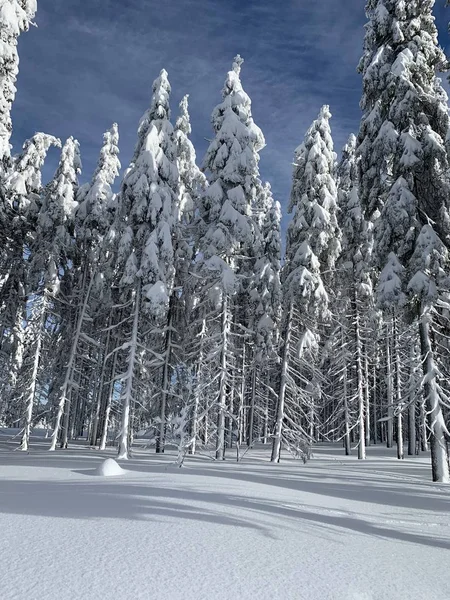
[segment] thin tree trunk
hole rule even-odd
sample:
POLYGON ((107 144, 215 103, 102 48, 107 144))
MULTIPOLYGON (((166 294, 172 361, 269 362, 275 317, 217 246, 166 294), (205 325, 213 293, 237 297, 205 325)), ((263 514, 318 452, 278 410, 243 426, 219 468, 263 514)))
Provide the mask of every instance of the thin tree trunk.
POLYGON ((360 318, 358 302, 356 289, 354 286, 354 296, 353 300, 354 306, 354 316, 355 314, 354 326, 356 346, 356 372, 357 380, 358 416, 358 459, 362 460, 366 460, 365 429, 365 402, 363 385, 364 385, 363 377, 362 344, 360 330, 360 318))
POLYGON ((102 366, 100 382, 99 384, 95 406, 95 412, 93 416, 93 421, 91 433, 90 438, 90 445, 95 446, 97 441, 98 427, 100 416, 102 402, 103 398, 103 394, 104 382, 108 357, 108 352, 110 337, 111 329, 110 331, 111 318, 108 321, 108 331, 105 344, 103 361, 102 366))
POLYGON ((350 427, 350 419, 348 403, 348 388, 347 367, 346 363, 344 367, 343 382, 344 420, 344 441, 345 455, 347 456, 351 455, 350 427))
POLYGON ((274 436, 272 448, 271 462, 279 463, 280 459, 282 442, 282 434, 285 406, 285 401, 287 384, 287 380, 289 364, 289 357, 292 333, 293 307, 293 303, 291 302, 288 313, 286 327, 286 333, 281 368, 280 388, 279 393, 276 419, 274 436))
POLYGON ((403 431, 403 422, 402 407, 401 388, 400 357, 397 317, 395 313, 393 316, 393 326, 395 370, 395 384, 396 400, 397 422, 397 458, 401 460, 404 458, 403 431))
POLYGON ((33 410, 35 399, 40 360, 42 347, 43 335, 47 306, 47 297, 46 292, 44 292, 41 309, 40 307, 41 314, 39 318, 37 338, 30 384, 26 398, 25 403, 26 408, 24 422, 24 428, 20 446, 19 449, 23 451, 28 451, 31 431, 32 417, 33 410))
POLYGON ((378 441, 378 428, 377 405, 377 377, 376 358, 373 365, 372 378, 373 383, 372 388, 372 398, 373 420, 373 439, 375 445, 378 441))
POLYGON ((59 400, 55 425, 51 440, 50 451, 55 451, 60 430, 61 421, 64 414, 64 421, 61 442, 61 448, 67 448, 68 444, 68 439, 70 412, 70 396, 69 392, 72 385, 73 371, 77 349, 89 301, 94 278, 92 276, 88 288, 85 295, 81 311, 78 316, 76 328, 66 369, 65 379, 61 389, 60 399, 59 400))
POLYGON ((416 401, 415 378, 415 362, 416 356, 414 343, 412 343, 410 350, 409 386, 409 396, 408 419, 408 455, 413 456, 416 451, 416 401))
POLYGON ((160 418, 159 431, 156 441, 156 453, 164 453, 165 445, 166 421, 167 400, 168 396, 169 381, 172 341, 173 313, 174 295, 172 295, 170 301, 167 323, 167 327, 165 339, 164 362, 162 379, 161 390, 160 418))
POLYGON ((386 328, 386 381, 387 391, 386 389, 387 399, 387 438, 386 443, 388 449, 393 447, 393 393, 392 377, 391 350, 390 329, 387 323, 386 328))
POLYGON ((250 407, 248 419, 249 420, 248 427, 248 435, 247 444, 250 448, 253 444, 254 436, 255 405, 256 405, 256 390, 257 376, 256 371, 257 367, 255 363, 252 370, 251 385, 251 394, 250 407))
POLYGON ((365 408, 365 439, 366 447, 370 446, 371 437, 370 432, 371 434, 370 404, 369 377, 369 362, 367 352, 367 347, 368 346, 364 345, 364 386, 365 408))
POLYGON ((128 362, 128 366, 125 381, 125 388, 122 397, 122 411, 121 428, 119 436, 118 459, 129 459, 129 449, 128 445, 130 424, 130 414, 132 399, 134 375, 138 340, 139 318, 141 291, 141 282, 139 279, 135 293, 134 306, 133 322, 128 362))
POLYGON ((206 333, 206 322, 203 317, 202 326, 200 333, 200 343, 197 373, 196 375, 193 410, 192 413, 191 436, 192 442, 189 448, 189 452, 192 456, 195 454, 199 428, 198 417, 200 402, 200 387, 202 379, 202 366, 204 358, 204 337, 206 333))
POLYGON ((100 441, 99 450, 105 450, 106 446, 109 421, 112 406, 112 402, 114 394, 115 384, 115 376, 117 365, 117 353, 115 353, 111 373, 111 380, 109 388, 109 391, 106 402, 104 417, 101 435, 100 441))
POLYGON ((222 323, 221 327, 222 345, 219 387, 218 408, 218 422, 217 429, 216 452, 216 460, 225 460, 225 419, 226 401, 227 379, 227 360, 229 336, 228 299, 227 293, 223 292, 222 313, 222 323))
POLYGON ((424 387, 425 398, 427 406, 430 431, 431 460, 432 472, 432 480, 436 482, 446 483, 450 482, 447 441, 446 438, 446 429, 440 401, 436 377, 437 369, 435 363, 430 331, 430 326, 431 316, 428 311, 422 310, 419 323, 419 330, 421 343, 422 359, 425 380, 424 387))

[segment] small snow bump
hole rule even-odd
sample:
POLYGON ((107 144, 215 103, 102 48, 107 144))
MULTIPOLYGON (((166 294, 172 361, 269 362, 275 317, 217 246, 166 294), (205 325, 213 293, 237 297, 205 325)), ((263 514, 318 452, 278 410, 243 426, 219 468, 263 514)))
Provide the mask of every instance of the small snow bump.
POLYGON ((103 477, 113 477, 122 475, 126 473, 115 460, 111 458, 108 458, 102 462, 95 471, 95 475, 103 477))

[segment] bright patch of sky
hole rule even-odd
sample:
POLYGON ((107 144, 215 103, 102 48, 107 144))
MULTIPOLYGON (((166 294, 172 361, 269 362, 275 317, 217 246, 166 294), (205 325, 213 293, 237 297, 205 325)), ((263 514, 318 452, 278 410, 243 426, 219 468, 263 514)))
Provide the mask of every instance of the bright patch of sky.
MULTIPOLYGON (((172 116, 175 121, 180 99, 189 92, 194 144, 200 161, 212 136, 210 113, 220 100, 223 83, 235 55, 239 52, 245 59, 241 75, 244 88, 252 99, 255 122, 262 128, 268 145, 261 154, 261 176, 272 183, 275 197, 286 207, 290 189, 293 153, 323 104, 329 104, 333 115, 331 125, 336 148, 339 153, 349 134, 357 131, 360 118, 361 79, 355 70, 362 52, 365 17, 363 0, 284 0, 278 3, 271 0, 67 0, 38 0, 37 27, 21 37, 19 50, 21 62, 17 96, 13 112, 13 151, 18 152, 23 141, 38 130, 63 138, 73 135, 80 141, 84 169, 82 181, 91 178, 102 142, 102 134, 115 121, 119 122, 122 165, 126 167, 132 155, 139 118, 149 106, 152 82, 163 67, 167 69, 172 87, 172 116)), ((450 12, 445 10, 445 0, 437 0, 435 11, 442 46, 448 48, 447 22, 450 12)), ((50 177, 57 164, 58 152, 52 151, 44 173, 44 181, 50 177)))

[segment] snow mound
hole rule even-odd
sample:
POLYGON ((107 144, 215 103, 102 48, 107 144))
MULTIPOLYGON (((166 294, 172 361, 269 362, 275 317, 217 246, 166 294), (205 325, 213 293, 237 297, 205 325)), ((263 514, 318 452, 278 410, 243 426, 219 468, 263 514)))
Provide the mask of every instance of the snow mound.
POLYGON ((103 461, 95 471, 94 474, 98 476, 109 477, 113 477, 121 475, 125 473, 126 471, 120 467, 120 466, 115 460, 111 458, 107 458, 107 459, 103 461))

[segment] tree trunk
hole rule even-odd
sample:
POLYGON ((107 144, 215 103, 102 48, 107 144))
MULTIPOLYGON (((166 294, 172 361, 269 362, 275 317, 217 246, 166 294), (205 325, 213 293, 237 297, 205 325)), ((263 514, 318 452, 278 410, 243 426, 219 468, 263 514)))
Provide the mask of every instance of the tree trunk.
MULTIPOLYGON (((60 428, 61 420, 64 414, 64 420, 61 441, 61 448, 67 448, 68 444, 69 425, 70 413, 70 392, 73 381, 72 382, 75 361, 77 349, 89 301, 94 278, 91 277, 89 285, 84 297, 82 308, 77 318, 77 322, 68 362, 66 368, 66 372, 64 382, 61 388, 61 392, 57 412, 54 431, 52 436, 50 450, 55 451, 57 440, 60 433, 60 428)), ((84 290, 84 283, 82 287, 84 290)))
POLYGON ((436 376, 437 370, 435 363, 430 331, 430 326, 431 316, 426 309, 422 309, 419 324, 419 329, 421 344, 422 360, 425 380, 424 387, 425 399, 427 408, 430 431, 431 460, 432 472, 432 480, 436 482, 445 483, 450 483, 447 441, 446 438, 446 428, 440 402, 439 394, 436 376))
POLYGON ((111 380, 109 388, 109 392, 107 397, 103 422, 101 435, 100 440, 99 450, 105 450, 106 446, 109 421, 112 406, 112 402, 114 394, 115 382, 115 376, 117 364, 117 353, 115 353, 111 373, 111 380))
POLYGON ((172 294, 170 301, 167 323, 167 327, 165 339, 164 358, 164 362, 161 387, 160 419, 159 430, 156 441, 156 453, 164 453, 165 445, 166 421, 167 402, 168 394, 171 356, 172 340, 173 314, 174 306, 174 295, 172 294))
POLYGON ((30 385, 28 389, 25 404, 26 408, 24 420, 24 429, 19 450, 28 451, 31 431, 32 417, 37 385, 37 381, 41 356, 43 335, 47 306, 47 299, 46 292, 44 292, 41 309, 40 307, 41 314, 39 318, 36 345, 34 356, 30 385))
POLYGON ((410 350, 409 384, 409 396, 408 419, 408 455, 413 456, 416 451, 416 402, 415 395, 416 397, 415 382, 415 362, 416 356, 414 343, 412 343, 410 350))
POLYGON ((256 394, 256 390, 257 376, 256 372, 257 366, 255 363, 252 370, 251 385, 251 397, 249 414, 248 419, 248 432, 247 445, 252 448, 254 437, 254 426, 255 414, 256 394))
POLYGON ((370 404, 369 376, 369 363, 367 351, 367 347, 368 346, 364 345, 364 386, 365 408, 365 441, 366 447, 370 446, 371 434, 370 404))
POLYGON ((105 380, 106 369, 108 358, 108 351, 110 339, 110 329, 109 329, 111 322, 109 318, 108 323, 108 329, 104 351, 104 355, 102 365, 101 375, 100 382, 98 387, 96 400, 95 405, 95 411, 93 415, 93 420, 91 432, 90 437, 90 445, 95 446, 97 441, 98 431, 98 426, 100 417, 101 407, 103 398, 104 378, 105 380))
POLYGON ((391 353, 390 329, 387 323, 386 328, 386 384, 387 388, 386 392, 387 396, 387 437, 386 442, 387 448, 393 448, 393 395, 392 376, 391 353))
POLYGON ((345 455, 347 456, 351 455, 350 425, 350 417, 348 403, 348 383, 347 370, 347 366, 345 363, 343 377, 343 382, 344 420, 344 441, 345 455))
POLYGON ((272 448, 271 462, 279 463, 280 459, 282 442, 282 433, 284 416, 287 382, 289 363, 289 357, 292 333, 293 303, 291 302, 288 313, 286 327, 286 331, 281 368, 281 376, 276 419, 274 436, 272 448))
POLYGON ((373 421, 373 438, 374 444, 378 444, 378 428, 377 405, 377 375, 376 358, 373 364, 372 379, 373 384, 372 385, 372 399, 373 421))
POLYGON ((227 380, 227 360, 229 337, 229 333, 228 298, 227 294, 223 291, 222 314, 222 322, 221 329, 222 345, 219 387, 218 408, 217 441, 216 439, 216 460, 225 460, 225 418, 226 402, 227 380))
POLYGON ((129 459, 129 449, 128 444, 129 440, 130 418, 130 414, 132 399, 134 375, 138 340, 139 316, 141 293, 141 282, 139 279, 135 294, 132 332, 131 337, 127 371, 125 379, 125 388, 122 397, 122 411, 121 428, 119 438, 118 459, 129 459))
POLYGON ((401 386, 400 357, 397 315, 393 314, 393 327, 394 349, 395 379, 396 408, 397 416, 397 458, 401 460, 404 458, 403 434, 403 422, 402 407, 401 386))
POLYGON ((359 427, 358 432, 359 439, 358 442, 358 460, 366 460, 365 427, 365 402, 363 385, 364 385, 363 377, 362 344, 360 330, 360 318, 358 302, 356 288, 354 288, 354 296, 353 300, 355 313, 355 330, 356 352, 356 363, 358 410, 359 411, 358 418, 359 427))

